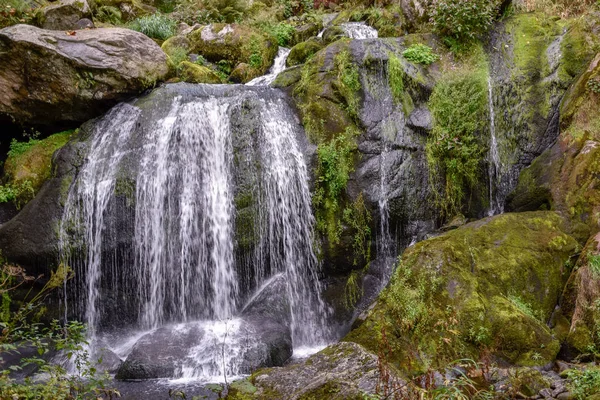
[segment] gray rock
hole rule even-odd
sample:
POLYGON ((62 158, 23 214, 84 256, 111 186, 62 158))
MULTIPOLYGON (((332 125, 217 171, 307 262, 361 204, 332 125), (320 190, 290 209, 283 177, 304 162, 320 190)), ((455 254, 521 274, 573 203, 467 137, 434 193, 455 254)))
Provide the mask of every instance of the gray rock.
POLYGON ((78 21, 82 19, 91 17, 91 10, 86 0, 60 0, 59 2, 43 7, 39 10, 41 23, 40 25, 42 29, 57 30, 65 30, 80 29, 77 25, 78 21))
POLYGON ((302 363, 294 364, 281 368, 274 368, 257 372, 254 376, 253 382, 257 389, 256 394, 259 399, 261 395, 269 394, 279 399, 320 398, 338 399, 357 398, 366 394, 384 393, 384 390, 398 390, 398 394, 403 392, 402 388, 406 388, 406 382, 390 368, 388 380, 380 379, 379 363, 377 357, 355 343, 342 342, 331 346, 310 357, 302 363))
POLYGON ((81 18, 75 25, 75 29, 79 30, 84 29, 91 29, 95 28, 94 22, 87 18, 81 18))
POLYGON ((410 114, 407 122, 407 126, 416 131, 421 133, 426 134, 432 129, 433 125, 433 120, 430 111, 426 108, 417 108, 410 114))
POLYGON ((137 94, 164 78, 168 73, 167 57, 157 44, 143 34, 128 29, 110 28, 77 31, 73 33, 45 30, 27 25, 17 25, 0 30, 0 52, 3 56, 0 60, 0 121, 14 121, 25 124, 50 125, 58 123, 79 123, 99 115, 118 102, 137 94))

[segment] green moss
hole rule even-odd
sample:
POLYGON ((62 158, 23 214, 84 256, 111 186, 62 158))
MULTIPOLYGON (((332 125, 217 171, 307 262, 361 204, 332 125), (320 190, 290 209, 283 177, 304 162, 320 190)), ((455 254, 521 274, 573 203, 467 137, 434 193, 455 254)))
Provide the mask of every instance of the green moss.
POLYGON ((221 79, 214 71, 209 68, 187 61, 182 61, 179 65, 179 76, 182 81, 193 83, 207 83, 214 84, 221 83, 221 79))
POLYGON ((561 44, 561 48, 562 58, 559 72, 564 80, 570 80, 583 72, 596 53, 600 52, 600 40, 594 32, 594 28, 598 23, 598 16, 591 13, 575 19, 568 21, 567 31, 561 44))
POLYGON ((52 157, 56 150, 64 146, 71 137, 75 131, 70 130, 52 135, 42 140, 38 140, 32 139, 27 142, 19 142, 13 141, 4 168, 5 188, 9 186, 15 188, 22 188, 16 196, 14 200, 23 205, 32 198, 39 190, 45 181, 52 177, 52 157))
POLYGON ((397 104, 401 104, 405 115, 409 115, 414 109, 414 103, 409 93, 404 84, 404 66, 401 60, 397 56, 390 52, 388 59, 388 80, 393 98, 397 104))
POLYGON ((390 362, 397 367, 412 374, 424 373, 429 369, 443 368, 447 363, 460 358, 478 359, 480 355, 490 353, 511 363, 522 365, 542 365, 554 359, 560 347, 545 323, 553 312, 569 272, 564 270, 565 263, 578 247, 576 241, 562 232, 563 221, 559 215, 551 212, 507 214, 469 224, 438 237, 421 242, 405 251, 388 287, 382 293, 373 310, 363 324, 349 333, 345 340, 354 341, 377 353, 382 344, 390 348, 390 362), (512 300, 518 297, 521 304, 527 304, 532 313, 526 312, 512 300), (562 238, 560 246, 556 245, 556 237, 562 238))
POLYGON ((310 40, 303 42, 296 45, 290 50, 290 53, 286 61, 286 65, 289 67, 299 65, 304 63, 311 57, 323 48, 323 44, 317 40, 310 40))
POLYGON ((136 197, 136 180, 129 178, 120 176, 116 178, 114 192, 115 196, 125 197, 126 203, 128 207, 132 207, 135 205, 136 197))

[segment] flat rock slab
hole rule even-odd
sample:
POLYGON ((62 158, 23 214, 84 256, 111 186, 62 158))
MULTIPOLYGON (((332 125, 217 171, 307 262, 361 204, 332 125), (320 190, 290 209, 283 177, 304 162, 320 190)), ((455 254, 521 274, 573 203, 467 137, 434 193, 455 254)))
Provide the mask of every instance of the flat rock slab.
POLYGON ((27 25, 16 25, 0 30, 0 117, 0 121, 9 121, 32 125, 50 125, 58 123, 79 123, 100 115, 117 103, 139 93, 164 78, 168 73, 167 57, 157 44, 143 34, 128 29, 108 28, 65 32, 46 30, 27 25))

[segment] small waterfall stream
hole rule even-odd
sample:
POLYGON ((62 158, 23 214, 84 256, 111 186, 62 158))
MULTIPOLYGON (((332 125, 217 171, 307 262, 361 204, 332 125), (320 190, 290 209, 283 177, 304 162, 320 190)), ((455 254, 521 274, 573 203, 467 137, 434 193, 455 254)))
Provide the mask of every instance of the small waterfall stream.
POLYGON ((245 85, 252 86, 267 86, 271 84, 276 78, 279 73, 286 69, 286 61, 288 57, 291 50, 287 48, 283 47, 279 47, 278 52, 272 66, 267 73, 267 74, 253 79, 245 85))
MULTIPOLYGON (((96 123, 92 132, 87 157, 68 194, 60 231, 62 260, 86 280, 76 282, 69 306, 83 315, 88 326, 92 347, 111 326, 132 323, 129 327, 118 326, 138 336, 140 329, 158 333, 167 326, 185 336, 197 331, 202 339, 189 349, 186 362, 181 365, 174 377, 208 379, 222 374, 235 375, 241 371, 239 365, 254 344, 240 345, 256 329, 240 318, 241 306, 253 293, 258 293, 278 275, 284 280, 284 290, 276 295, 289 311, 291 336, 294 350, 325 345, 329 339, 326 321, 327 310, 320 296, 319 265, 313 249, 313 221, 306 163, 296 140, 302 135, 293 112, 277 92, 272 89, 179 84, 170 102, 156 94, 153 107, 119 104, 96 123), (254 142, 257 183, 253 189, 253 250, 249 254, 253 280, 243 279, 236 254, 240 252, 238 190, 232 174, 241 156, 236 154, 232 142, 241 136, 254 142), (233 119, 242 110, 253 109, 252 127, 241 129, 233 119), (130 221, 122 227, 118 221, 130 221)), ((117 343, 110 347, 129 349, 121 354, 123 358, 133 346, 117 343)))
POLYGON ((492 80, 490 76, 487 81, 488 85, 488 100, 489 112, 490 134, 490 144, 488 164, 489 188, 489 198, 490 206, 487 215, 492 216, 503 212, 503 206, 502 202, 499 198, 498 187, 500 183, 501 166, 496 135, 495 122, 495 114, 493 96, 493 91, 492 80))
POLYGON ((349 38, 354 39, 367 39, 378 38, 378 31, 365 23, 366 22, 349 22, 340 24, 341 28, 348 34, 349 38))

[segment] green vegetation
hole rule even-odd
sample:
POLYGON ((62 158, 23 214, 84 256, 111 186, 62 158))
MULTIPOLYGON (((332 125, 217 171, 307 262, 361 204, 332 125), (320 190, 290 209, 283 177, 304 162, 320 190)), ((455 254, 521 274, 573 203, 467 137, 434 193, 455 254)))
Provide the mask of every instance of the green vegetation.
POLYGON ((600 368, 596 367, 588 367, 584 369, 573 369, 566 371, 568 382, 568 387, 577 400, 583 400, 589 398, 589 396, 600 393, 600 368))
POLYGON ((61 264, 52 274, 43 288, 30 298, 31 288, 24 299, 13 303, 11 295, 20 287, 30 286, 41 277, 29 277, 21 267, 4 263, 0 271, 0 292, 2 296, 2 310, 0 324, 2 331, 0 335, 0 360, 3 355, 19 352, 19 343, 27 343, 37 350, 36 355, 21 360, 19 364, 11 365, 0 373, 0 399, 46 399, 59 400, 107 397, 112 398, 120 395, 117 391, 106 386, 111 377, 106 373, 98 373, 96 369, 97 361, 90 359, 85 340, 85 326, 77 321, 72 321, 63 326, 56 319, 46 326, 38 322, 44 312, 43 301, 51 292, 62 287, 65 280, 72 278, 73 274, 70 268, 61 264), (28 366, 35 366, 37 371, 47 374, 47 378, 42 382, 34 381, 30 376, 21 381, 11 377, 10 373, 19 371, 28 366), (76 373, 70 376, 62 366, 48 363, 48 359, 57 351, 61 351, 71 360, 76 369, 76 373))
POLYGON ((129 27, 133 30, 140 32, 151 38, 159 40, 166 40, 175 34, 176 22, 167 15, 158 13, 141 17, 131 22, 129 27))
POLYGON ((175 11, 180 15, 184 21, 191 24, 228 23, 240 22, 246 15, 248 11, 247 2, 240 0, 210 0, 206 1, 196 0, 180 0, 175 7, 175 11))
POLYGON ((359 78, 358 68, 357 64, 352 61, 348 50, 343 50, 335 56, 335 64, 340 84, 338 89, 340 93, 344 98, 346 102, 346 110, 352 118, 357 118, 360 99, 358 93, 361 88, 361 84, 359 78))
POLYGON ((253 35, 249 38, 248 45, 247 43, 248 48, 247 52, 250 54, 249 57, 248 62, 251 67, 258 69, 262 67, 265 62, 263 59, 261 40, 257 35, 253 35))
POLYGON ((588 254, 587 258, 589 267, 591 271, 595 278, 600 278, 600 254, 588 254))
POLYGON ((434 53, 432 48, 426 45, 422 44, 415 44, 410 46, 410 47, 403 51, 402 55, 409 61, 420 64, 429 65, 433 63, 439 59, 438 55, 434 53))
POLYGON ((444 37, 447 43, 451 45, 456 42, 468 42, 473 41, 479 36, 487 32, 491 25, 497 13, 498 1, 494 0, 438 0, 432 10, 432 19, 434 30, 439 34, 444 37))
POLYGON ((363 194, 361 192, 354 202, 348 207, 343 210, 343 222, 354 231, 352 246, 354 254, 353 262, 353 266, 368 265, 371 259, 371 232, 370 225, 372 217, 369 211, 366 207, 363 194))
POLYGON ((276 38, 278 45, 283 47, 287 47, 292 39, 295 28, 287 22, 281 22, 276 24, 270 23, 262 25, 262 29, 268 34, 276 38))
POLYGON ((65 131, 51 136, 42 140, 32 138, 25 142, 19 142, 14 139, 11 143, 4 169, 5 177, 5 181, 4 185, 0 185, 0 202, 7 202, 12 201, 18 209, 32 199, 45 181, 51 177, 51 167, 52 157, 55 151, 67 143, 74 131, 65 131))
MULTIPOLYGON (((479 136, 487 124, 486 67, 480 63, 474 69, 470 66, 445 73, 438 82, 429 100, 429 105, 434 121, 433 133, 428 137, 426 148, 427 158, 430 169, 430 182, 433 186, 434 202, 447 218, 460 212, 470 190, 476 186, 480 172, 480 163, 484 155, 485 149, 479 136)), ((478 57, 473 55, 475 63, 478 57)))
POLYGON ((334 244, 339 242, 342 227, 339 221, 340 201, 343 197, 350 174, 354 169, 354 155, 357 149, 355 138, 359 133, 349 128, 342 134, 337 136, 327 143, 320 143, 317 150, 318 159, 317 184, 313 197, 313 203, 316 208, 317 229, 326 234, 330 242, 334 244))
POLYGON ((46 3, 42 0, 38 2, 34 2, 33 4, 20 0, 2 0, 0 3, 0 29, 16 24, 31 23, 36 19, 35 7, 46 3))
POLYGON ((116 7, 112 6, 100 6, 95 10, 94 15, 94 19, 100 22, 106 23, 114 25, 120 25, 122 22, 122 14, 120 10, 116 7))

